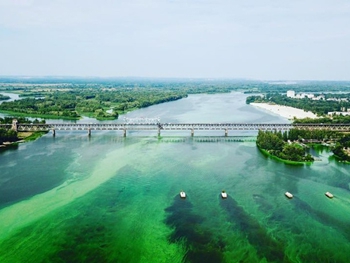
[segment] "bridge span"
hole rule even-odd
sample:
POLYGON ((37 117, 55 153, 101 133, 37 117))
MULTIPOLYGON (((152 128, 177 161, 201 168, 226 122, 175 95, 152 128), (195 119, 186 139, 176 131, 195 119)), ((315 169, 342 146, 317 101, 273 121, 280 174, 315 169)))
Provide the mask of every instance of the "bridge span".
POLYGON ((0 128, 11 128, 17 131, 52 131, 55 136, 55 131, 87 131, 88 135, 90 135, 92 131, 106 131, 110 130, 123 131, 123 135, 126 136, 127 131, 157 131, 160 136, 161 131, 189 131, 193 137, 195 131, 223 131, 225 136, 228 136, 228 131, 256 131, 260 130, 269 131, 287 131, 291 129, 308 129, 312 130, 317 129, 322 129, 336 131, 350 131, 350 124, 343 123, 339 124, 313 123, 291 124, 293 123, 98 123, 94 124, 72 123, 67 123, 25 124, 15 122, 11 124, 0 124, 0 128))

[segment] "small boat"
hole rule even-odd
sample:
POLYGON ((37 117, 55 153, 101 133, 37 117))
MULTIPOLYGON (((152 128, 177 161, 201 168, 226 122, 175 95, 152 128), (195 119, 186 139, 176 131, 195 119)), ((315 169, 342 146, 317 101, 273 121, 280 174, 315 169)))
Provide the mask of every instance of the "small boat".
POLYGON ((285 196, 290 199, 294 197, 293 196, 291 193, 287 192, 286 191, 285 196))
POLYGON ((328 198, 332 198, 335 196, 329 192, 326 192, 325 194, 328 198))
POLYGON ((186 198, 186 193, 183 191, 180 192, 180 197, 184 199, 186 198))
POLYGON ((224 199, 228 198, 227 197, 227 193, 223 190, 221 193, 221 197, 224 199))

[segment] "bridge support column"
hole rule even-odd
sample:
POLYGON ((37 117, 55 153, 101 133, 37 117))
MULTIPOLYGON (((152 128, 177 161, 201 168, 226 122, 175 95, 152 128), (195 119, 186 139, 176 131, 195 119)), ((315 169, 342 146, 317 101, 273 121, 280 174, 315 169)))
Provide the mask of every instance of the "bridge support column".
POLYGON ((161 130, 162 129, 158 128, 158 138, 161 134, 161 130))
POLYGON ((194 129, 191 129, 191 137, 195 136, 194 135, 194 129))
POLYGON ((123 132, 123 137, 126 137, 126 129, 124 129, 123 132))
POLYGON ((229 136, 228 135, 228 129, 225 129, 225 137, 229 136))
POLYGON ((55 134, 55 129, 52 129, 53 138, 54 136, 55 138, 56 132, 55 134))
POLYGON ((18 127, 17 126, 18 122, 17 119, 13 119, 12 122, 12 128, 11 129, 17 132, 18 131, 18 127))
POLYGON ((88 132, 87 130, 88 133, 88 136, 91 136, 91 128, 88 128, 88 132))

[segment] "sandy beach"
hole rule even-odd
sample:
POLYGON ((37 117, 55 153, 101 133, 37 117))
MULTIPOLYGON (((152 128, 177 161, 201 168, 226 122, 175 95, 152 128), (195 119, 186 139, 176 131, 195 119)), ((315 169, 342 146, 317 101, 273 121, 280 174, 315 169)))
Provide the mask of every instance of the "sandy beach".
POLYGON ((278 105, 274 104, 262 103, 251 103, 249 104, 258 108, 266 110, 285 118, 290 119, 297 118, 301 119, 302 118, 317 118, 317 115, 309 111, 306 111, 299 109, 287 106, 278 105))

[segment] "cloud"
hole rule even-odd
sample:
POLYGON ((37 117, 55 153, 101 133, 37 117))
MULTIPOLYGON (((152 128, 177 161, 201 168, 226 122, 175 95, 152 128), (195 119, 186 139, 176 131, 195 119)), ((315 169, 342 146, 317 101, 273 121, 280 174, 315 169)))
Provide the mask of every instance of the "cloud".
POLYGON ((182 74, 213 77, 220 76, 252 77, 271 74, 282 75, 280 64, 289 63, 292 72, 298 72, 298 63, 314 65, 316 71, 320 62, 334 61, 333 57, 338 55, 343 67, 350 66, 350 55, 345 54, 350 40, 350 3, 346 0, 328 1, 330 0, 297 0, 293 1, 253 0, 240 1, 236 0, 107 0, 98 1, 90 0, 30 0, 0 0, 0 57, 0 71, 7 74, 19 72, 37 73, 49 71, 53 74, 112 75, 127 75, 178 76, 182 74), (265 70, 267 61, 271 61, 271 68, 265 70))

